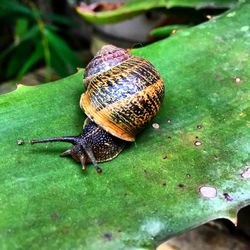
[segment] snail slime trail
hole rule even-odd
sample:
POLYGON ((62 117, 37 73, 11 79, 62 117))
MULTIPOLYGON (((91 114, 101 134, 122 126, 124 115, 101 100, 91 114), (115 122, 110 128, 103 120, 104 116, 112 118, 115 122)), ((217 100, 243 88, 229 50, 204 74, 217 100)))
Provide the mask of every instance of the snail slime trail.
POLYGON ((37 140, 31 140, 31 144, 50 142, 68 142, 73 144, 72 148, 67 150, 60 155, 63 156, 70 156, 82 164, 82 170, 85 171, 87 163, 92 163, 98 173, 103 172, 97 163, 108 161, 116 157, 123 149, 127 141, 130 142, 134 141, 136 136, 142 129, 158 112, 162 103, 164 95, 164 86, 163 81, 156 69, 150 62, 140 57, 131 55, 127 50, 110 45, 105 45, 87 65, 84 75, 84 83, 86 87, 86 92, 82 94, 80 101, 80 106, 84 111, 88 118, 85 119, 83 130, 79 136, 69 136, 55 137, 37 140))

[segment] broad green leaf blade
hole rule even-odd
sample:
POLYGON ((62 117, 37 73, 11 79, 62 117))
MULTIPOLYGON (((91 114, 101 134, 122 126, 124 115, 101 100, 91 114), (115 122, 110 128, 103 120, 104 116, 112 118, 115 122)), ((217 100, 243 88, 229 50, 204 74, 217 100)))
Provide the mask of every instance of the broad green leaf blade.
POLYGON ((166 5, 168 8, 173 7, 192 7, 197 9, 206 8, 230 8, 234 6, 239 1, 231 0, 190 0, 165 0, 166 5))
POLYGON ((158 38, 163 38, 169 36, 174 31, 178 32, 188 28, 191 26, 187 25, 184 25, 179 24, 175 25, 169 25, 153 29, 150 33, 150 35, 158 38))
POLYGON ((86 173, 81 173, 80 166, 71 159, 58 157, 59 153, 68 148, 68 144, 28 145, 29 140, 43 137, 78 134, 83 124, 84 115, 79 108, 79 100, 82 90, 82 72, 56 82, 36 87, 20 87, 15 92, 2 96, 0 100, 1 125, 0 192, 1 205, 0 210, 0 244, 3 249, 73 249, 151 249, 162 240, 216 218, 234 218, 239 208, 250 203, 249 130, 249 90, 250 64, 249 60, 250 42, 249 16, 250 4, 246 3, 239 7, 209 22, 181 32, 167 39, 132 52, 148 59, 157 67, 164 79, 167 91, 164 103, 160 113, 154 120, 137 138, 136 143, 130 145, 115 159, 101 165, 105 173, 98 175, 90 165, 86 173), (16 145, 19 138, 24 139, 25 145, 16 145), (153 128, 152 123, 159 123, 160 129, 153 128))
POLYGON ((104 24, 113 23, 130 18, 139 14, 146 11, 156 8, 160 8, 167 7, 165 8, 180 7, 192 7, 197 9, 210 7, 215 8, 230 8, 234 6, 237 2, 237 0, 214 0, 210 1, 204 0, 160 0, 156 1, 146 0, 128 0, 125 4, 118 8, 114 10, 110 11, 100 11, 96 12, 84 4, 77 7, 76 10, 83 18, 92 23, 101 25, 104 24))

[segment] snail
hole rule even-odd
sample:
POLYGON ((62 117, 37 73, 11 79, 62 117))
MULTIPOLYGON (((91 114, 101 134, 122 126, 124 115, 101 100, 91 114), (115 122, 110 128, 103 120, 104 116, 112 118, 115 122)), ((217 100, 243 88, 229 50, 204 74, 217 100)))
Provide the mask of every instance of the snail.
POLYGON ((81 95, 80 102, 80 106, 84 111, 87 116, 81 134, 77 136, 67 136, 50 138, 30 141, 30 144, 50 142, 68 142, 74 145, 72 148, 67 150, 60 155, 65 156, 69 155, 82 164, 82 170, 86 170, 86 163, 92 163, 98 173, 103 172, 97 163, 110 160, 116 157, 123 149, 126 143, 134 141, 135 137, 156 114, 158 112, 164 96, 164 88, 163 81, 156 69, 150 62, 140 57, 132 55, 127 50, 110 45, 105 45, 88 64, 85 70, 84 77, 84 83, 87 91, 81 95))

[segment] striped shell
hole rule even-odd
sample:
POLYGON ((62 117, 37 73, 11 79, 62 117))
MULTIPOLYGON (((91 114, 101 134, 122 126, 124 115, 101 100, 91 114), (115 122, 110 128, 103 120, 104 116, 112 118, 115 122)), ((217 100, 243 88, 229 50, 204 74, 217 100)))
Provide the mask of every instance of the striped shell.
POLYGON ((128 51, 111 45, 106 45, 99 51, 86 68, 85 75, 85 82, 87 89, 85 93, 81 95, 80 105, 88 117, 108 132, 121 139, 128 141, 134 141, 136 135, 158 112, 164 96, 164 88, 163 81, 154 66, 149 62, 142 58, 128 54, 128 51))

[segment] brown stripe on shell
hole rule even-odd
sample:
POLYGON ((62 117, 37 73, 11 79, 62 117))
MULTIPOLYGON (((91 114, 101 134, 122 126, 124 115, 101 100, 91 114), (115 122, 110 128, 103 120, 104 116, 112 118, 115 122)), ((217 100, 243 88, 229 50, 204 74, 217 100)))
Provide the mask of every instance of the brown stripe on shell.
POLYGON ((135 136, 156 114, 159 110, 164 94, 164 90, 161 79, 159 81, 143 90, 139 92, 130 99, 132 100, 122 100, 121 103, 117 103, 115 109, 111 112, 110 116, 113 122, 114 122, 125 131, 129 134, 135 136))
POLYGON ((138 92, 134 95, 124 99, 122 99, 110 105, 98 112, 95 109, 91 104, 90 106, 90 100, 87 94, 83 94, 81 98, 80 105, 85 111, 86 115, 92 119, 96 123, 104 129, 113 135, 121 139, 129 141, 134 141, 136 135, 146 123, 154 117, 158 111, 160 107, 164 93, 164 88, 163 84, 162 79, 158 79, 158 81, 142 90, 138 92), (156 96, 154 105, 152 105, 152 100, 153 96, 156 96), (152 93, 149 95, 152 99, 149 99, 147 93, 152 93))
MULTIPOLYGON (((80 105, 88 117, 111 134, 123 140, 132 141, 135 139, 135 135, 143 128, 145 124, 155 116, 159 109, 164 95, 164 86, 159 74, 153 65, 144 59, 136 56, 129 55, 126 59, 119 63, 115 66, 106 68, 105 70, 100 73, 96 73, 91 77, 87 77, 88 83, 87 91, 81 96, 80 105)), ((97 61, 101 61, 108 58, 112 59, 113 54, 106 53, 97 54, 96 59, 97 61)), ((120 53, 123 57, 124 50, 120 53)), ((120 57, 120 55, 115 55, 115 57, 120 57)), ((114 50, 118 49, 115 46, 114 50)))
POLYGON ((106 45, 101 48, 101 49, 91 61, 90 61, 85 70, 84 77, 84 81, 86 86, 88 86, 91 81, 91 78, 96 75, 98 75, 118 65, 124 61, 125 61, 131 57, 127 50, 123 49, 110 45, 106 45))
POLYGON ((95 76, 91 81, 91 82, 86 93, 89 96, 91 105, 95 106, 97 111, 99 111, 108 106, 122 99, 127 98, 133 95, 139 91, 150 85, 155 83, 160 77, 158 73, 152 65, 148 62, 141 58, 137 57, 132 57, 119 65, 109 70, 100 75, 95 76))

